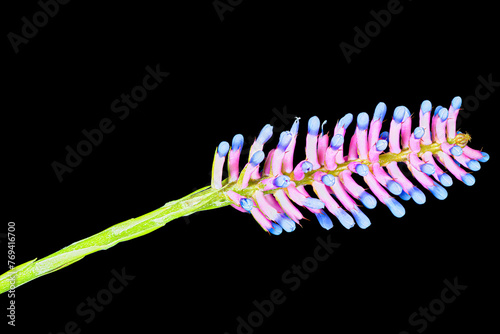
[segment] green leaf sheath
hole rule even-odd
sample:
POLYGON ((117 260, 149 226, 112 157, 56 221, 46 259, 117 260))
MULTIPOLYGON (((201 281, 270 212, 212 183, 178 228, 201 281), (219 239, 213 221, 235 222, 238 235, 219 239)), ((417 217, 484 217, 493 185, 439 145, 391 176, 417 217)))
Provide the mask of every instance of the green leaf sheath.
POLYGON ((142 216, 119 223, 101 232, 72 244, 50 255, 39 260, 31 260, 12 269, 0 276, 0 294, 44 275, 51 273, 71 264, 94 252, 107 249, 114 246, 118 243, 136 238, 149 233, 163 226, 174 219, 200 211, 222 207, 230 204, 221 191, 205 187, 181 199, 170 202, 155 210, 142 216))

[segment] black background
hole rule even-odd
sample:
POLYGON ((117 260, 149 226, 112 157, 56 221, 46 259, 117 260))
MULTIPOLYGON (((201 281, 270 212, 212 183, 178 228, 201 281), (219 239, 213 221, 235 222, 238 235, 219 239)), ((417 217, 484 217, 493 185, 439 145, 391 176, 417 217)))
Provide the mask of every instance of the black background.
MULTIPOLYGON (((284 125, 275 115, 286 113, 302 117, 297 160, 302 153, 307 119, 314 115, 328 120, 327 129, 332 130, 336 120, 347 113, 372 112, 378 101, 385 101, 390 111, 404 103, 415 114, 424 98, 447 107, 454 96, 474 97, 480 76, 500 82, 495 7, 466 2, 437 6, 435 1, 401 1, 402 10, 348 63, 339 46, 342 41, 353 45, 356 25, 362 29, 374 18, 369 13, 387 8, 388 1, 324 3, 244 0, 220 18, 211 1, 190 2, 118 2, 114 5, 76 1, 61 5, 57 14, 15 53, 6 35, 10 32, 20 34, 23 15, 30 19, 40 8, 35 0, 2 9, 3 35, 3 181, 4 200, 1 233, 6 233, 8 221, 16 222, 16 263, 40 258, 124 220, 144 214, 209 183, 213 152, 219 142, 241 132, 246 138, 257 135, 263 125, 273 121, 276 129, 284 125), (80 131, 94 129, 102 118, 111 118, 116 128, 60 183, 52 169, 53 161, 64 162, 66 144, 74 148, 84 137, 80 131), (156 67, 171 74, 123 121, 111 111, 110 103, 142 82, 147 66, 156 67)), ((237 333, 237 317, 245 318, 256 308, 251 302, 266 300, 275 288, 284 291, 287 300, 253 332, 262 333, 307 331, 312 333, 417 332, 407 321, 410 315, 440 296, 445 279, 467 285, 467 289, 426 328, 424 333, 450 333, 469 328, 479 332, 492 325, 498 311, 495 280, 496 248, 495 186, 495 117, 500 103, 498 89, 468 113, 460 128, 473 136, 472 147, 491 153, 491 160, 475 173, 476 184, 470 188, 455 180, 445 201, 438 201, 429 194, 423 206, 405 201, 406 217, 395 219, 383 205, 364 211, 372 220, 371 228, 346 230, 337 222, 330 232, 322 229, 311 214, 295 232, 277 237, 266 235, 252 218, 229 207, 181 218, 148 235, 92 255, 60 271, 38 279, 16 290, 16 329, 20 332, 61 333, 68 322, 75 321, 81 333, 140 332, 237 333), (295 292, 282 279, 283 273, 313 254, 318 238, 328 238, 341 245, 295 292), (114 269, 136 277, 88 324, 76 311, 78 305, 108 286, 114 269)), ((9 298, 1 297, 2 323, 10 331, 5 314, 9 298)), ((6 270, 7 252, 5 238, 2 243, 1 272, 6 270)))

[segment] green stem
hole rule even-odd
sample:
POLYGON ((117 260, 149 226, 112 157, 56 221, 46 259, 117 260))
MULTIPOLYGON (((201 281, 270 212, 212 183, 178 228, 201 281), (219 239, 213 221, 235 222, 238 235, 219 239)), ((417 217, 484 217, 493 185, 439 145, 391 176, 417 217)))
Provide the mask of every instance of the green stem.
POLYGON ((163 226, 174 219, 200 211, 207 210, 229 205, 230 201, 226 199, 222 192, 206 186, 181 199, 169 202, 162 207, 137 218, 131 219, 115 225, 101 232, 72 244, 50 255, 39 260, 35 259, 27 262, 12 269, 0 276, 0 294, 42 276, 56 271, 76 262, 89 254, 112 247, 118 243, 136 238, 149 233, 163 226))

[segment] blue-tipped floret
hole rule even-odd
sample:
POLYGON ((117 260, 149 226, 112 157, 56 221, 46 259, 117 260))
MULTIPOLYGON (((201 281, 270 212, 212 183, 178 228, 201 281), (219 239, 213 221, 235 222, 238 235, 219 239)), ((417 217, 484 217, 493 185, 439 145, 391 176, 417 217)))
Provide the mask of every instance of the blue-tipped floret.
POLYGON ((314 116, 310 118, 308 124, 308 133, 313 136, 317 136, 319 132, 320 125, 320 121, 318 117, 316 116, 314 116))
POLYGON ((408 109, 407 108, 403 106, 399 106, 394 110, 393 119, 395 122, 400 123, 404 121, 410 114, 408 109))
POLYGON ((420 204, 420 205, 425 203, 426 201, 426 197, 424 193, 418 188, 415 185, 414 187, 410 189, 410 194, 411 198, 416 202, 414 203, 420 204))
POLYGON ((438 112, 438 114, 437 114, 441 121, 443 122, 447 120, 449 112, 448 111, 446 108, 441 108, 438 112))
POLYGON ((474 185, 475 181, 475 179, 473 175, 467 173, 463 177, 462 175, 462 180, 466 185, 470 186, 474 185))
POLYGON ((274 235, 280 235, 282 233, 283 229, 277 224, 276 223, 272 223, 273 228, 269 229, 269 232, 274 235))
POLYGON ((471 160, 467 162, 467 164, 468 168, 473 171, 477 171, 481 169, 481 167, 478 161, 476 160, 471 160))
POLYGON ((421 109, 423 114, 427 114, 426 113, 431 111, 432 107, 432 105, 430 101, 428 100, 424 100, 421 104, 420 110, 421 109))
POLYGON ((283 131, 280 135, 279 142, 277 148, 280 150, 285 151, 289 145, 291 141, 293 136, 291 132, 289 131, 283 131))
POLYGON ((327 174, 325 175, 323 175, 321 179, 323 183, 327 186, 333 186, 335 183, 335 177, 333 175, 327 174))
POLYGON ((285 175, 278 175, 273 181, 273 185, 276 187, 281 188, 285 188, 289 186, 290 182, 290 177, 285 175))
POLYGON ((229 150, 229 143, 225 141, 222 141, 219 145, 217 149, 217 153, 219 157, 225 157, 227 154, 229 150))
POLYGON ((433 164, 429 163, 425 163, 420 166, 420 170, 424 173, 428 175, 431 175, 435 173, 435 168, 433 164))
POLYGON ((359 129, 360 130, 365 130, 368 128, 369 122, 369 115, 365 112, 363 112, 359 114, 357 118, 357 126, 359 129))
POLYGON ((444 200, 448 195, 448 194, 445 188, 435 182, 433 182, 434 184, 435 185, 428 188, 430 189, 428 189, 436 198, 440 200, 444 200))
POLYGON ((301 166, 303 172, 306 173, 307 173, 313 170, 313 165, 312 163, 308 161, 304 161, 301 166))
POLYGON ((459 109, 461 107, 462 101, 461 97, 459 96, 455 96, 457 97, 453 98, 452 103, 451 103, 454 109, 459 109))
POLYGON ((342 146, 344 142, 344 137, 340 134, 336 134, 338 135, 333 136, 331 140, 330 145, 333 150, 337 150, 338 149, 342 146))
POLYGON ((353 119, 353 115, 350 113, 349 113, 345 115, 338 121, 338 126, 343 127, 344 129, 348 127, 351 123, 353 119))
POLYGON ((414 131, 414 135, 416 139, 418 139, 422 138, 425 133, 425 129, 422 127, 416 127, 414 131))
POLYGON ((387 107, 385 103, 381 102, 379 102, 376 107, 374 113, 373 120, 381 120, 381 122, 384 118, 387 110, 387 107))
POLYGON ((439 112, 443 107, 440 105, 436 107, 434 111, 434 117, 436 114, 437 116, 439 112))
POLYGON ((450 153, 455 156, 460 156, 463 152, 462 148, 460 146, 456 145, 454 145, 454 146, 450 148, 450 153))
POLYGON ((254 207, 253 202, 251 199, 247 198, 241 198, 240 201, 240 206, 245 210, 248 212, 250 212, 253 208, 254 207))
POLYGON ((390 180, 388 181, 387 182, 387 188, 392 194, 396 195, 400 195, 402 192, 403 191, 401 185, 395 181, 394 180, 390 180))
POLYGON ((282 213, 280 214, 279 214, 276 220, 276 221, 286 232, 290 232, 294 231, 296 226, 294 221, 289 218, 286 214, 282 213))
POLYGON ((371 209, 375 208, 377 204, 377 201, 374 196, 365 191, 366 192, 361 193, 360 198, 359 198, 362 203, 366 208, 371 209))
POLYGON ((384 132, 380 133, 379 138, 381 140, 385 140, 387 141, 389 137, 389 132, 387 131, 382 131, 384 132))
POLYGON ((444 173, 440 175, 439 176, 439 180, 442 185, 446 187, 448 187, 452 185, 453 184, 453 180, 452 179, 448 174, 444 173))
POLYGON ((251 166, 252 165, 254 167, 261 163, 264 159, 265 157, 265 153, 262 151, 256 151, 252 156, 249 162, 251 166))
POLYGON ((371 224, 370 220, 362 211, 357 208, 356 208, 351 211, 351 212, 353 215, 356 222, 360 228, 364 229, 370 226, 371 224))
POLYGON ((329 216, 323 211, 321 209, 321 212, 315 214, 320 224, 324 229, 328 230, 332 228, 333 227, 333 223, 329 216))
POLYGON ((365 176, 367 175, 369 171, 369 167, 367 165, 361 164, 357 164, 359 165, 356 165, 355 169, 358 175, 359 174, 361 176, 365 176))
POLYGON ((399 197, 403 200, 407 201, 411 199, 411 196, 407 193, 404 191, 402 191, 399 195, 399 197))
POLYGON ((231 150, 236 151, 236 150, 240 150, 242 147, 244 142, 244 138, 243 135, 239 134, 238 134, 234 136, 232 141, 231 150))
POLYGON ((482 158, 481 158, 477 161, 483 162, 487 162, 490 158, 489 154, 485 152, 481 152, 482 154, 482 158))
POLYGON ((381 139, 377 141, 376 146, 377 151, 383 151, 387 148, 388 144, 387 140, 385 140, 381 139))
POLYGON ((309 197, 307 197, 304 201, 304 206, 305 206, 312 209, 323 209, 324 207, 324 203, 320 200, 315 198, 309 197))
POLYGON ((266 124, 268 125, 265 125, 259 134, 259 135, 257 138, 257 142, 263 145, 264 144, 272 137, 273 133, 273 128, 270 124, 266 124))
POLYGON ((348 229, 352 228, 355 224, 354 220, 346 211, 342 209, 338 209, 335 213, 335 215, 344 228, 348 229))
POLYGON ((406 212, 404 207, 395 199, 393 198, 388 198, 385 203, 395 217, 400 218, 404 216, 406 212))

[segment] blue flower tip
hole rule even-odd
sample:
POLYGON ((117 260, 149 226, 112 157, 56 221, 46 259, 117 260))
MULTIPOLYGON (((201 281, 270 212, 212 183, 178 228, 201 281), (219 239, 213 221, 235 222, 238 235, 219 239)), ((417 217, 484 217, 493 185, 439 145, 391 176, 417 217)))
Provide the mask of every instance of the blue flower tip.
POLYGON ((434 115, 438 115, 439 112, 443 107, 440 105, 436 107, 434 111, 434 115))
POLYGON ((234 151, 239 150, 242 148, 244 141, 244 137, 240 134, 238 134, 233 137, 231 148, 234 151))
POLYGON ((448 193, 445 188, 444 188, 435 182, 434 181, 434 186, 429 187, 429 190, 437 199, 442 200, 446 199, 448 195, 448 193))
POLYGON ((431 175, 435 173, 435 169, 434 165, 433 165, 429 163, 426 163, 422 165, 421 164, 420 168, 422 172, 428 175, 431 175))
POLYGON ((421 103, 421 107, 420 107, 423 114, 427 114, 426 113, 431 111, 432 107, 432 105, 430 101, 429 100, 425 100, 421 103))
POLYGON ((265 157, 265 153, 262 151, 256 151, 252 156, 250 160, 250 164, 254 166, 256 166, 261 163, 264 159, 265 157))
POLYGON ((475 179, 473 175, 467 173, 463 177, 462 175, 462 180, 466 185, 470 186, 474 185, 475 181, 475 179))
POLYGON ((456 145, 455 145, 450 149, 450 153, 455 156, 460 156, 463 152, 462 148, 460 146, 456 145))
POLYGON ((400 218, 404 216, 406 212, 404 206, 395 199, 394 198, 390 198, 386 200, 386 203, 385 203, 395 217, 400 218))
POLYGON ((400 195, 402 192, 402 188, 400 184, 395 181, 391 180, 390 179, 387 183, 387 187, 390 192, 395 195, 400 195))
POLYGON ((308 173, 308 172, 312 171, 313 167, 313 164, 312 163, 308 161, 304 161, 301 166, 302 170, 304 173, 308 173))
POLYGON ((344 228, 348 229, 352 228, 355 224, 355 223, 353 219, 347 212, 342 209, 339 209, 336 213, 335 211, 335 216, 336 216, 344 228))
POLYGON ((425 129, 422 127, 417 127, 416 129, 415 127, 414 134, 415 138, 418 139, 422 138, 425 133, 425 129))
POLYGON ((387 107, 385 103, 381 102, 379 102, 376 107, 374 113, 373 119, 376 120, 383 120, 383 119, 385 116, 387 109, 387 107))
POLYGON ((323 228, 327 230, 331 229, 333 227, 333 223, 329 216, 323 212, 319 212, 321 213, 315 213, 316 217, 317 217, 318 221, 323 228))
POLYGON ((344 141, 344 137, 340 134, 338 134, 332 137, 330 145, 333 150, 336 150, 342 146, 344 141))
POLYGON ((369 115, 365 112, 363 112, 359 114, 357 118, 357 127, 361 130, 365 130, 368 128, 369 122, 369 115))
POLYGON ((381 140, 385 140, 387 141, 389 137, 389 133, 388 131, 384 131, 379 135, 379 139, 381 140))
POLYGON ((344 128, 344 129, 348 127, 351 123, 353 119, 353 115, 350 113, 349 113, 345 115, 339 120, 338 125, 344 128))
POLYGON ((476 160, 470 160, 467 164, 468 168, 473 171, 477 171, 481 169, 481 167, 478 161, 476 160))
POLYGON ((314 136, 318 135, 320 126, 320 121, 318 117, 316 116, 314 116, 310 118, 308 124, 308 133, 313 136, 314 136))
POLYGON ((482 154, 482 158, 479 159, 480 162, 487 162, 490 158, 489 154, 485 152, 481 152, 482 154))
POLYGON ((280 135, 278 147, 279 150, 285 151, 289 145, 293 137, 292 133, 289 131, 283 131, 280 135))
POLYGON ((400 123, 405 119, 406 113, 407 108, 403 106, 399 106, 394 110, 393 119, 395 122, 400 123))
POLYGON ((448 113, 448 109, 444 108, 441 108, 438 113, 438 116, 442 122, 446 121, 448 117, 449 111, 448 113))
POLYGON ((462 101, 461 97, 459 96, 455 96, 457 97, 453 98, 452 103, 451 103, 453 108, 455 109, 459 109, 461 107, 462 101))
POLYGON ((439 178, 440 183, 444 186, 447 187, 451 186, 453 183, 453 182, 452 178, 447 174, 444 173, 440 175, 439 178))
POLYGON ((217 153, 219 156, 220 157, 224 157, 226 156, 228 152, 230 147, 228 142, 224 141, 222 141, 219 145, 217 149, 217 153))
POLYGON ((327 175, 323 175, 321 179, 323 183, 327 186, 333 186, 335 183, 335 177, 329 174, 325 174, 327 175))
POLYGON ((407 201, 411 199, 411 196, 407 193, 404 191, 402 191, 399 195, 399 197, 403 200, 407 201))
POLYGON ((289 217, 284 214, 280 214, 277 219, 277 223, 287 232, 291 232, 295 230, 295 222, 290 219, 289 217))
POLYGON ((289 186, 290 182, 290 177, 285 175, 280 175, 273 180, 273 185, 279 188, 285 188, 289 186))
POLYGON ((363 192, 360 196, 360 200, 362 203, 366 208, 371 209, 375 208, 377 204, 377 201, 374 196, 366 192, 363 192))
POLYGON ((273 126, 270 125, 270 124, 266 124, 268 125, 265 125, 259 134, 257 141, 258 142, 263 145, 264 144, 272 137, 273 133, 273 126))
POLYGON ((354 209, 354 210, 350 212, 352 213, 356 222, 360 228, 365 229, 371 225, 371 223, 369 219, 362 211, 358 209, 354 209))
POLYGON ((282 233, 283 229, 277 224, 276 223, 272 223, 273 228, 269 229, 269 232, 274 235, 280 235, 282 233))
POLYGON ((241 198, 240 201, 240 206, 245 210, 248 212, 250 212, 253 208, 253 201, 251 199, 247 198, 241 198))
POLYGON ((386 140, 381 139, 376 142, 376 148, 379 152, 383 151, 387 148, 388 144, 388 141, 386 140))
POLYGON ((414 203, 420 204, 420 205, 425 203, 426 201, 426 197, 424 193, 421 190, 414 186, 414 187, 410 189, 410 194, 411 198, 416 202, 414 203))
POLYGON ((369 171, 369 167, 367 165, 361 164, 357 164, 355 168, 356 172, 361 176, 365 176, 367 175, 369 171))

